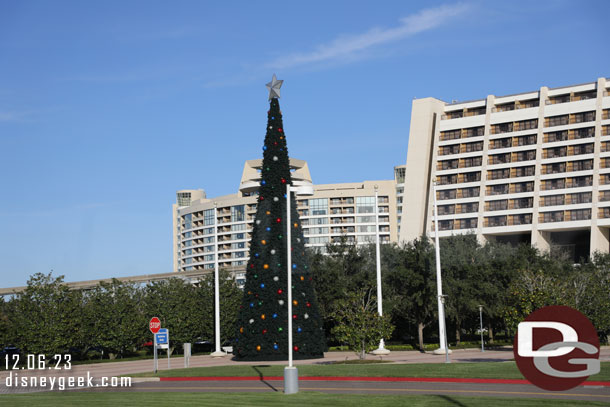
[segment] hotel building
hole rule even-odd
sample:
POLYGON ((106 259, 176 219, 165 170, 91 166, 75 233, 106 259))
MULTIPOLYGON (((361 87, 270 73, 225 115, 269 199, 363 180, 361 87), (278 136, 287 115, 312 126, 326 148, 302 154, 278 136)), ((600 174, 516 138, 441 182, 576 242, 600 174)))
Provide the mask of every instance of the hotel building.
MULTIPOLYGON (((234 272, 239 283, 245 278, 245 267, 248 261, 249 247, 256 210, 262 160, 250 160, 245 163, 238 193, 209 199, 203 190, 182 190, 177 192, 177 201, 173 206, 173 231, 174 271, 184 271, 213 269, 217 255, 220 268, 225 268, 234 272), (216 221, 218 241, 215 241, 214 225, 216 221), (216 220, 213 214, 216 207, 216 220)), ((378 196, 380 238, 382 242, 396 242, 398 238, 397 219, 397 180, 387 180, 337 184, 313 185, 315 195, 307 197, 297 197, 296 203, 303 230, 306 246, 324 252, 328 243, 344 240, 351 243, 364 244, 375 242, 375 192, 377 188, 378 196)), ((291 158, 290 163, 294 185, 312 184, 307 162, 291 158)), ((395 170, 395 175, 403 174, 400 182, 404 182, 404 165, 402 172, 395 170)))
POLYGON ((490 95, 483 99, 467 102, 449 103, 433 98, 418 99, 413 102, 407 160, 403 213, 410 214, 401 218, 400 241, 409 241, 423 234, 434 236, 433 190, 435 180, 437 193, 439 237, 462 233, 474 233, 480 241, 528 242, 544 251, 558 246, 577 260, 596 251, 609 252, 610 203, 610 79, 600 78, 595 82, 558 88, 543 87, 531 92, 499 97, 490 95))

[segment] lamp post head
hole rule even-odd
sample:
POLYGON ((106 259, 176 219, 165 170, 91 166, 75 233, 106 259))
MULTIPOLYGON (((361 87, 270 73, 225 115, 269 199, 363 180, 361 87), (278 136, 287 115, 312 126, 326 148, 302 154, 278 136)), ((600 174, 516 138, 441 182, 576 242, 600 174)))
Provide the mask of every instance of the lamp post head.
POLYGON ((478 305, 479 311, 482 311, 483 309, 483 305, 478 305))

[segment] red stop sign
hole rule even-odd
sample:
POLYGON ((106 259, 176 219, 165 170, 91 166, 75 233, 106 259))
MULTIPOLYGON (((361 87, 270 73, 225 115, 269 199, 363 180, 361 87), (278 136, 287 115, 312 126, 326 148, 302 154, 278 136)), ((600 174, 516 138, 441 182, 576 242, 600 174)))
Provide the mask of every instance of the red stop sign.
POLYGON ((149 323, 149 328, 152 333, 155 334, 159 331, 161 327, 161 323, 158 317, 152 317, 149 323))

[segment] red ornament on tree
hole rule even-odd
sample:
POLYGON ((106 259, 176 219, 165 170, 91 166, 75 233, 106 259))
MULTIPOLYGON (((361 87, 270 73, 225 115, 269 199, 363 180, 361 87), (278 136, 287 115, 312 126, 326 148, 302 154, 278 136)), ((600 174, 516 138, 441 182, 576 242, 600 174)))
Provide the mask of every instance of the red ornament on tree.
POLYGON ((281 295, 283 292, 283 290, 282 289, 278 289, 277 292, 277 293, 281 295))

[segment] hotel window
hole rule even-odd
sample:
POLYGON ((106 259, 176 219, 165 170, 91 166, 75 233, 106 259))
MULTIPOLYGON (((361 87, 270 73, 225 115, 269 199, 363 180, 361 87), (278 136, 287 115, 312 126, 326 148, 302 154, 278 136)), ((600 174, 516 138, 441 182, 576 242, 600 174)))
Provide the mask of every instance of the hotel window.
POLYGON ((473 143, 465 143, 464 146, 464 152, 471 152, 482 151, 483 149, 483 142, 477 142, 473 143))
POLYGON ((244 205, 237 205, 231 207, 231 222, 239 222, 244 221, 245 214, 245 209, 244 205))
POLYGON ((216 255, 212 254, 210 255, 205 255, 204 257, 204 261, 213 261, 215 256, 216 255))
POLYGON ((499 200, 495 201, 489 201, 488 204, 488 211, 494 211, 507 210, 508 208, 508 200, 499 200))
POLYGON ((471 172, 462 174, 463 176, 463 181, 464 183, 473 182, 477 182, 481 180, 481 173, 479 172, 471 172))
POLYGON ((508 194, 509 192, 509 185, 507 184, 501 184, 499 185, 494 185, 490 186, 489 195, 495 195, 508 194))
POLYGON ((514 123, 510 122, 508 123, 504 123, 492 125, 492 134, 498 134, 502 133, 511 132, 513 131, 513 124, 514 123))
POLYGON ((547 126, 545 127, 551 127, 570 124, 569 123, 569 115, 557 115, 559 116, 548 117, 547 120, 547 126))
POLYGON ((566 103, 571 101, 570 94, 565 94, 561 95, 553 96, 549 97, 548 102, 547 104, 551 104, 566 103))
POLYGON ((531 99, 529 100, 519 101, 519 107, 520 109, 538 107, 539 105, 539 100, 537 99, 531 99))
POLYGON ((374 213, 375 211, 375 198, 373 197, 356 197, 356 201, 357 213, 374 213))
POLYGON ((516 138, 517 146, 531 145, 536 144, 537 140, 537 136, 535 135, 528 135, 526 136, 520 136, 516 138))
POLYGON ((329 220, 329 218, 325 217, 322 217, 318 218, 310 218, 309 220, 309 224, 312 225, 319 225, 328 224, 329 220))
POLYGON ((462 162, 462 166, 466 168, 470 167, 474 167, 481 166, 482 164, 482 157, 478 156, 480 157, 474 157, 464 158, 462 162))
POLYGON ((203 243, 205 244, 210 243, 214 243, 214 236, 209 236, 211 237, 206 237, 203 239, 203 243))
POLYGON ((544 150, 544 154, 543 158, 550 158, 563 157, 567 155, 567 148, 565 147, 558 147, 554 148, 549 148, 544 150))
POLYGON ((457 174, 453 174, 451 175, 445 175, 438 177, 439 185, 444 185, 453 184, 457 183, 458 178, 457 174))
POLYGON ((479 126, 481 127, 477 127, 469 128, 465 129, 465 133, 466 137, 474 137, 483 136, 484 134, 484 126, 479 126))
POLYGON ((312 216, 323 215, 327 215, 328 213, 328 199, 326 198, 318 198, 316 199, 309 199, 309 208, 311 212, 310 212, 312 216))
POLYGON ((204 246, 203 251, 205 253, 213 252, 214 250, 214 246, 212 245, 208 246, 204 246))
POLYGON ((443 215, 447 215, 454 214, 455 212, 455 205, 439 205, 438 208, 438 212, 439 216, 443 215))
POLYGON ((450 160, 440 161, 441 166, 441 170, 457 169, 459 165, 459 160, 457 159, 452 159, 454 160, 450 160))
POLYGON ((313 227, 308 229, 310 235, 314 235, 327 234, 329 233, 329 228, 327 227, 313 227))
POLYGON ((449 119, 462 118, 463 116, 463 110, 455 110, 457 111, 453 111, 447 112, 445 114, 446 118, 449 119))
POLYGON ((450 190, 444 190, 438 191, 438 199, 440 200, 444 200, 455 199, 456 197, 456 190, 454 189, 450 190))
POLYGON ((545 141, 549 143, 554 142, 564 141, 568 139, 568 132, 569 131, 565 130, 563 131, 553 132, 547 133, 547 141, 545 141))
POLYGON ((579 171, 592 170, 593 168, 593 160, 591 159, 592 160, 587 160, 575 161, 570 163, 572 167, 570 171, 579 171))
POLYGON ((203 211, 204 217, 204 225, 208 226, 210 225, 214 225, 214 210, 212 209, 208 209, 203 211))
POLYGON ((569 195, 570 203, 571 204, 575 204, 590 203, 592 199, 592 193, 590 192, 582 192, 584 193, 571 194, 569 195))
POLYGON ((563 179, 556 179, 543 181, 544 183, 544 189, 547 190, 552 190, 561 189, 565 188, 565 179, 561 178, 563 179))
POLYGON ((514 199, 512 203, 512 205, 513 209, 520 209, 529 208, 533 207, 533 198, 520 198, 518 199, 514 199))
POLYGON ((575 177, 570 179, 569 183, 569 187, 587 187, 592 185, 592 176, 583 176, 579 177, 575 177))
POLYGON ((576 123, 595 121, 595 111, 591 111, 589 112, 577 113, 573 115, 573 122, 576 123))
POLYGON ((186 249, 183 254, 185 256, 193 255, 192 254, 192 249, 186 249))
POLYGON ((480 188, 478 187, 471 187, 469 188, 465 188, 461 189, 461 192, 462 198, 478 197, 480 193, 480 188))
POLYGON ((457 224, 457 229, 469 229, 476 228, 477 226, 477 218, 472 218, 470 219, 460 219, 455 221, 457 224))
POLYGON ((461 131, 462 130, 458 129, 457 130, 445 131, 441 132, 441 141, 457 139, 461 138, 461 131))
POLYGON ((530 150, 528 151, 521 151, 516 153, 516 160, 517 162, 535 160, 536 156, 536 151, 534 150, 530 150))
POLYGON ((511 111, 515 109, 515 103, 513 102, 509 103, 501 104, 496 105, 495 111, 498 112, 511 111))
POLYGON ((517 122, 518 130, 520 131, 525 130, 536 129, 538 126, 538 119, 532 119, 530 120, 526 120, 517 122))
POLYGON ((243 233, 234 233, 236 234, 231 234, 231 240, 240 240, 245 239, 245 234, 243 233))
POLYGON ((574 139, 589 138, 594 137, 595 135, 595 128, 593 127, 589 127, 585 128, 582 128, 573 130, 573 135, 574 139))
POLYGON ((488 223, 487 224, 488 227, 495 227, 506 226, 507 224, 507 216, 491 216, 493 217, 488 217, 486 218, 488 223))
POLYGON ((373 216, 359 216, 355 219, 357 219, 357 223, 374 223, 375 221, 375 217, 373 216))
POLYGON ((490 155, 490 164, 503 164, 510 163, 511 161, 511 154, 509 153, 503 153, 505 154, 490 155))
POLYGON ((192 237, 192 232, 188 231, 190 232, 185 232, 184 234, 184 238, 188 238, 192 237))
POLYGON ((457 154, 460 152, 460 148, 459 144, 453 144, 455 145, 445 146, 441 146, 440 149, 439 155, 448 155, 457 154))
POLYGON ((460 206, 460 210, 459 213, 467 213, 478 212, 478 202, 474 202, 472 203, 465 203, 458 206, 460 206))
POLYGON ((608 191, 600 191, 599 196, 599 201, 601 202, 605 202, 610 201, 610 191, 606 190, 608 191))
POLYGON ((439 220, 439 230, 452 230, 454 227, 454 221, 452 220, 439 220))
POLYGON ((591 143, 589 144, 585 144, 577 145, 573 146, 573 155, 590 154, 594 153, 594 145, 595 144, 591 143))
POLYGON ((582 220, 587 220, 591 219, 591 209, 581 209, 579 210, 575 210, 569 211, 569 218, 571 221, 582 220))
POLYGON ((520 225, 531 224, 532 222, 532 214, 520 214, 516 215, 512 216, 513 225, 520 225))
POLYGON ((246 224, 244 223, 239 223, 241 224, 237 224, 231 225, 231 231, 237 231, 246 230, 246 224))
POLYGON ((563 163, 557 163, 544 165, 544 173, 547 174, 553 174, 566 172, 566 164, 565 162, 563 163))
POLYGON ((237 243, 232 243, 231 245, 231 249, 244 249, 245 247, 245 242, 239 242, 237 243))
POLYGON ((488 171, 488 179, 494 180, 498 179, 502 179, 509 178, 510 176, 510 169, 500 169, 496 170, 492 170, 488 171))
POLYGON ((531 182, 524 182, 516 183, 512 184, 514 189, 514 193, 532 192, 534 189, 534 182, 530 181, 531 182))
POLYGON ((363 225, 357 227, 357 232, 360 233, 371 233, 375 232, 375 226, 373 225, 363 225))
POLYGON ((543 223, 558 222, 562 222, 564 219, 564 215, 563 211, 557 211, 553 212, 545 212, 543 215, 542 219, 543 223))
POLYGON ((513 138, 510 137, 506 138, 491 140, 491 149, 507 148, 512 147, 512 139, 513 138))
POLYGON ((192 214, 186 214, 184 217, 184 229, 191 229, 192 227, 192 214))

